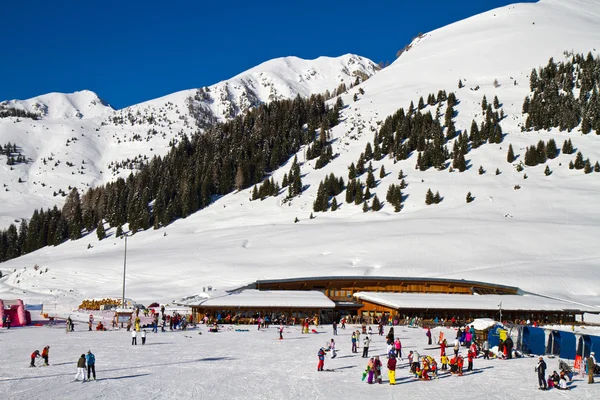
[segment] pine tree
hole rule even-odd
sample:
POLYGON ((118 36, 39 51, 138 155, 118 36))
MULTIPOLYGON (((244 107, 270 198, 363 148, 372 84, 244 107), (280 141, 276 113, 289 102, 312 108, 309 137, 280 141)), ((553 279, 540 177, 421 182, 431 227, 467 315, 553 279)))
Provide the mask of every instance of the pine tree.
POLYGON ((441 197, 438 190, 437 192, 436 190, 436 192, 433 199, 434 203, 439 204, 441 201, 441 197))
POLYGON ((364 212, 368 212, 369 210, 368 202, 366 199, 363 203, 363 206, 362 211, 364 212))
POLYGON ((432 191, 430 190, 432 189, 428 189, 427 193, 426 194, 425 204, 430 205, 434 203, 434 196, 432 191))
POLYGON ((336 211, 338 208, 338 204, 336 198, 337 197, 333 197, 331 207, 331 211, 336 211))
POLYGON ((464 85, 461 79, 459 79, 458 84, 458 88, 460 89, 464 87, 464 85))
POLYGON ((552 172, 547 164, 544 171, 544 173, 547 177, 548 176, 552 174, 552 172))
POLYGON ((574 169, 574 164, 572 160, 569 162, 569 169, 572 169, 570 170, 574 169))
POLYGON ((574 164, 575 169, 580 170, 584 168, 585 166, 585 164, 582 153, 580 152, 581 151, 577 152, 576 158, 574 164))
POLYGON ((500 171, 498 167, 495 172, 496 175, 499 175, 500 173, 500 171))
POLYGON ((596 173, 600 172, 600 164, 597 160, 594 166, 594 172, 598 172, 596 173))
POLYGON ((352 162, 350 166, 348 168, 349 172, 348 175, 348 179, 351 180, 355 179, 356 177, 356 168, 354 164, 354 162, 352 162))
POLYGON ((556 143, 554 139, 550 139, 547 144, 546 147, 546 157, 549 159, 554 159, 557 155, 558 150, 557 149, 556 143))
POLYGON ((123 229, 121 225, 120 224, 117 228, 116 233, 116 237, 121 237, 123 234, 123 229))
POLYGON ((386 175, 386 173, 384 165, 382 165, 380 170, 380 174, 379 175, 380 179, 383 179, 386 175))
POLYGON ((374 188, 377 186, 376 181, 373 174, 371 170, 369 170, 366 181, 366 184, 368 188, 374 188))
POLYGON ((512 146, 512 144, 509 144, 509 146, 507 156, 507 162, 512 163, 515 161, 515 157, 514 152, 512 146))
POLYGON ((379 199, 378 199, 377 195, 374 195, 371 207, 373 211, 377 211, 381 210, 382 206, 379 199))
POLYGON ((482 167, 484 166, 480 166, 478 171, 479 175, 483 175, 485 172, 484 168, 482 167))
POLYGON ((466 203, 469 203, 473 201, 475 199, 472 196, 471 192, 468 192, 466 196, 466 203))
POLYGON ((593 170, 591 163, 589 159, 589 158, 585 160, 584 167, 584 173, 587 174, 591 173, 593 170))
POLYGON ((398 179, 400 179, 400 180, 404 178, 406 176, 403 174, 403 170, 400 170, 398 175, 398 179))
POLYGON ((487 108, 488 105, 487 102, 486 96, 484 95, 481 103, 481 107, 483 112, 485 112, 487 108))
POLYGON ((97 233, 98 240, 103 240, 106 236, 105 230, 104 228, 103 221, 98 222, 97 233))
POLYGON ((493 105, 495 109, 501 108, 500 107, 500 105, 497 95, 495 95, 493 101, 493 105))

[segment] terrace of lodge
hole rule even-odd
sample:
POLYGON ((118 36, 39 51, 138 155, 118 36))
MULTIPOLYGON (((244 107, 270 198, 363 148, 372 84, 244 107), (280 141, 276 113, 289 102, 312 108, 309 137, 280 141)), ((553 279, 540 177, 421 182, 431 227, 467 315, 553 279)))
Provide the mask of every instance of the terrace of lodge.
POLYGON ((461 320, 485 317, 498 319, 500 309, 504 320, 530 319, 546 322, 574 322, 576 316, 587 312, 600 313, 600 308, 582 305, 535 295, 524 295, 518 287, 474 281, 451 279, 415 277, 335 276, 331 277, 310 277, 266 280, 259 280, 246 286, 227 291, 201 293, 181 303, 192 307, 195 318, 199 320, 205 315, 214 316, 218 314, 236 316, 246 321, 258 316, 273 315, 300 318, 319 316, 322 323, 328 323, 341 316, 375 316, 388 315, 395 318, 416 316, 427 319, 442 318, 448 319, 454 317, 461 320))

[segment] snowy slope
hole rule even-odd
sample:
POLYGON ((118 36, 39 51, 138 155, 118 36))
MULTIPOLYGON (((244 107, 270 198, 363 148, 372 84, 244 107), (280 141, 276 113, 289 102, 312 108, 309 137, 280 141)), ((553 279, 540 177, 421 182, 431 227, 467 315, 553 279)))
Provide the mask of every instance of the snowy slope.
POLYGON ((0 193, 0 202, 5 205, 0 210, 0 229, 22 218, 28 218, 35 208, 61 206, 64 193, 68 193, 73 186, 85 191, 89 187, 110 181, 119 176, 127 176, 138 167, 139 163, 156 155, 164 155, 170 148, 169 143, 185 135, 193 134, 199 127, 188 106, 192 101, 196 114, 210 123, 228 119, 246 111, 253 106, 276 99, 285 99, 332 91, 342 82, 350 86, 358 76, 370 78, 378 69, 372 61, 355 55, 348 54, 337 58, 321 57, 315 60, 305 60, 295 57, 278 58, 264 63, 233 78, 202 89, 208 94, 200 101, 192 100, 198 90, 181 91, 167 96, 115 111, 100 100, 94 92, 86 91, 69 94, 53 93, 22 101, 16 100, 0 103, 0 108, 16 108, 40 115, 38 120, 23 118, 0 118, 0 144, 17 143, 20 152, 30 161, 10 167, 6 165, 6 156, 0 156, 0 181, 4 185, 0 193))
MULTIPOLYGON (((600 40, 600 4, 593 1, 548 0, 533 4, 517 4, 490 11, 423 35, 390 66, 359 86, 365 93, 360 96, 356 87, 344 95, 343 123, 332 130, 337 158, 323 169, 314 170, 314 160, 302 164, 303 182, 309 189, 290 202, 282 202, 284 195, 260 201, 249 202, 250 190, 229 194, 200 212, 160 230, 140 232, 128 241, 128 296, 142 301, 167 300, 200 292, 203 286, 223 287, 241 285, 257 279, 320 275, 376 275, 425 276, 479 280, 517 286, 524 290, 599 307, 600 253, 596 240, 600 232, 600 175, 567 169, 567 163, 575 157, 563 154, 547 163, 554 173, 545 177, 543 165, 526 169, 528 180, 505 160, 509 142, 522 161, 525 147, 553 137, 560 146, 565 138, 571 138, 575 147, 593 162, 600 159, 600 136, 553 131, 520 133, 521 104, 529 90, 528 75, 532 68, 546 64, 550 56, 562 61, 564 50, 598 54, 596 47, 600 40), (471 168, 463 173, 431 170, 415 171, 416 155, 395 164, 388 158, 372 163, 377 177, 382 164, 388 173, 372 192, 383 200, 390 183, 397 184, 400 168, 407 174, 404 209, 396 214, 388 204, 379 213, 363 213, 361 207, 344 203, 344 192, 337 198, 342 207, 336 212, 318 213, 316 219, 309 220, 319 181, 332 172, 347 179, 347 166, 358 158, 381 121, 401 107, 441 89, 457 92, 456 129, 469 128, 472 120, 481 121, 480 98, 498 96, 507 117, 501 123, 506 136, 502 144, 487 144, 467 154, 471 168), (424 205, 426 189, 439 190, 444 200, 437 206, 424 205), (465 195, 470 190, 476 200, 466 205, 465 195), (487 172, 480 176, 476 170, 481 164, 487 172), (458 90, 457 80, 462 79, 466 86, 458 90)), ((99 243, 94 233, 82 239, 53 248, 47 248, 0 265, 0 270, 17 270, 3 281, 0 296, 42 298, 50 295, 62 301, 119 294, 123 260, 123 240, 111 237, 99 243), (38 263, 43 273, 32 268, 38 263)), ((124 124, 109 129, 109 124, 100 130, 123 138, 129 128, 124 124)), ((290 163, 273 174, 280 182, 290 163)), ((301 150, 297 156, 302 163, 305 153, 301 150)), ((132 152, 141 145, 131 142, 132 152)))
POLYGON ((0 102, 0 109, 5 108, 12 108, 19 109, 36 114, 43 119, 87 119, 100 116, 109 112, 113 111, 112 107, 99 98, 97 94, 87 90, 81 91, 69 94, 61 93, 51 93, 39 96, 26 100, 13 100, 0 102))

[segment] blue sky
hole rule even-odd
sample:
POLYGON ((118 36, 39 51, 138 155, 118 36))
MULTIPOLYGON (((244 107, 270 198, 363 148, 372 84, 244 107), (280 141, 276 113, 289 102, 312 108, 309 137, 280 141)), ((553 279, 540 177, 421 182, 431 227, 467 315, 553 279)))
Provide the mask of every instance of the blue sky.
POLYGON ((23 99, 50 92, 71 92, 84 89, 92 90, 117 109, 180 90, 209 85, 233 76, 269 59, 290 55, 306 58, 315 58, 321 55, 334 56, 351 53, 367 57, 376 62, 394 60, 396 52, 420 32, 426 32, 484 11, 515 2, 506 0, 430 1, 318 1, 178 1, 130 0, 112 1, 46 1, 3 1, 0 18, 3 45, 0 54, 0 100, 23 99))

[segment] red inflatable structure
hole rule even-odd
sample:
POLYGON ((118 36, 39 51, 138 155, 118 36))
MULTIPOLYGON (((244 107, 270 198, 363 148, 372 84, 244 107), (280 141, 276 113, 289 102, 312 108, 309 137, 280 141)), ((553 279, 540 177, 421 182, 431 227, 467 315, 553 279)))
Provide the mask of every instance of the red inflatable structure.
POLYGON ((31 317, 29 312, 25 310, 25 305, 21 299, 14 301, 8 301, 10 307, 5 309, 5 302, 2 300, 0 300, 0 326, 4 327, 3 321, 5 321, 5 316, 10 318, 11 323, 10 324, 11 327, 16 327, 25 326, 31 324, 31 317))

